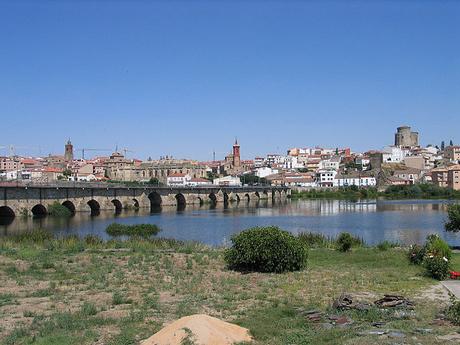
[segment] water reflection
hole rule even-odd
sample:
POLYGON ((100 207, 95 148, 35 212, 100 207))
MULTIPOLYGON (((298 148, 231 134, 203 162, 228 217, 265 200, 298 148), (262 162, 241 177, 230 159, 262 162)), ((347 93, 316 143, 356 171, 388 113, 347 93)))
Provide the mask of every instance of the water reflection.
POLYGON ((161 236, 185 240, 195 240, 214 245, 226 244, 234 233, 249 227, 256 226, 276 225, 295 233, 306 231, 323 233, 329 236, 334 236, 343 231, 348 231, 363 238, 366 242, 371 244, 386 240, 404 243, 422 243, 428 233, 437 232, 452 245, 460 245, 460 235, 445 232, 443 226, 446 216, 447 201, 422 200, 418 201, 380 201, 372 200, 355 202, 343 200, 320 200, 282 201, 260 200, 198 205, 163 206, 153 209, 123 210, 117 214, 107 211, 99 211, 98 215, 91 216, 90 213, 77 213, 71 218, 63 219, 50 217, 40 218, 21 218, 0 222, 0 234, 6 236, 26 230, 45 228, 61 234, 76 234, 80 235, 95 234, 106 238, 105 227, 114 221, 127 224, 150 223, 157 224, 162 229, 161 236))

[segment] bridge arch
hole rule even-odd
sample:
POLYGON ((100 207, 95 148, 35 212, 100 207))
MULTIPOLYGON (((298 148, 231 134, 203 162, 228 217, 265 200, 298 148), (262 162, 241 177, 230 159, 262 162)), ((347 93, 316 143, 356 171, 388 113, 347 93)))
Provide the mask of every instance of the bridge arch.
POLYGON ((223 192, 223 198, 224 204, 228 204, 229 200, 229 196, 228 196, 227 192, 223 192))
POLYGON ((123 208, 123 206, 119 199, 114 199, 110 202, 114 205, 115 209, 115 214, 120 214, 123 208))
POLYGON ((74 204, 74 203, 69 200, 67 200, 62 203, 62 206, 66 207, 71 213, 73 216, 76 212, 76 208, 74 204))
POLYGON ((157 208, 161 206, 162 204, 162 198, 160 194, 154 191, 148 195, 149 201, 150 199, 151 208, 157 208))
POLYGON ((260 199, 260 195, 258 191, 257 191, 253 194, 259 199, 260 199))
POLYGON ((138 200, 134 198, 132 200, 134 209, 137 210, 140 208, 140 205, 138 200))
POLYGON ((266 199, 268 199, 268 194, 267 190, 264 190, 262 194, 263 194, 263 198, 266 199))
POLYGON ((236 202, 239 203, 241 200, 240 195, 235 193, 236 202))
POLYGON ((0 218, 14 218, 15 216, 15 212, 8 206, 0 206, 0 218))
POLYGON ((33 216, 38 217, 43 217, 47 215, 48 214, 47 210, 45 206, 41 204, 37 204, 31 209, 33 216))
POLYGON ((246 193, 244 196, 244 198, 246 202, 250 202, 250 197, 249 193, 246 193))
POLYGON ((99 215, 100 211, 100 204, 96 200, 92 199, 88 201, 87 204, 90 207, 91 211, 91 215, 94 216, 99 215))
POLYGON ((208 196, 210 200, 212 205, 216 205, 217 203, 217 195, 216 197, 215 193, 211 192, 208 196))
POLYGON ((178 210, 182 210, 185 209, 186 205, 186 201, 185 196, 181 193, 179 193, 175 195, 175 196, 177 207, 178 210))

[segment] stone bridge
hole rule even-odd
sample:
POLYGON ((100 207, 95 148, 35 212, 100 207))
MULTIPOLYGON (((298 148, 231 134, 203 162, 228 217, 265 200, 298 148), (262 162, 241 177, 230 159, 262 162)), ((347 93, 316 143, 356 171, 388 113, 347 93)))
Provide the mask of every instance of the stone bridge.
POLYGON ((182 208, 189 204, 212 204, 236 202, 247 202, 259 200, 276 200, 286 198, 290 193, 290 189, 285 187, 259 186, 232 187, 228 186, 192 187, 154 187, 146 186, 139 187, 117 186, 99 186, 88 184, 78 186, 74 185, 57 184, 44 186, 0 186, 0 217, 13 217, 19 215, 27 215, 42 216, 47 215, 49 206, 56 202, 68 208, 72 213, 85 211, 95 215, 101 210, 112 210, 116 213, 120 213, 124 209, 150 208, 151 211, 162 206, 175 206, 182 208))

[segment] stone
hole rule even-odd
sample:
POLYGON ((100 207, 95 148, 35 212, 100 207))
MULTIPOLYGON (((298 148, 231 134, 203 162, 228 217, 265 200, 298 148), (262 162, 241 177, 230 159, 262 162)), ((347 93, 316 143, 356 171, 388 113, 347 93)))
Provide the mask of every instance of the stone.
POLYGON ((398 331, 392 331, 388 333, 388 337, 391 338, 404 338, 407 336, 403 333, 398 331))

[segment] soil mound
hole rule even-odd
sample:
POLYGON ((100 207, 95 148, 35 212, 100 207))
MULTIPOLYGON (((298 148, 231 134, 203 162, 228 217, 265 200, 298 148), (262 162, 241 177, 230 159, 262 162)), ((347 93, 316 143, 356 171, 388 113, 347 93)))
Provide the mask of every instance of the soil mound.
POLYGON ((250 342, 252 339, 247 329, 218 319, 207 315, 199 314, 181 318, 173 322, 162 329, 151 337, 141 342, 141 345, 180 345, 183 340, 187 339, 192 341, 198 345, 231 345, 240 342, 250 342))

